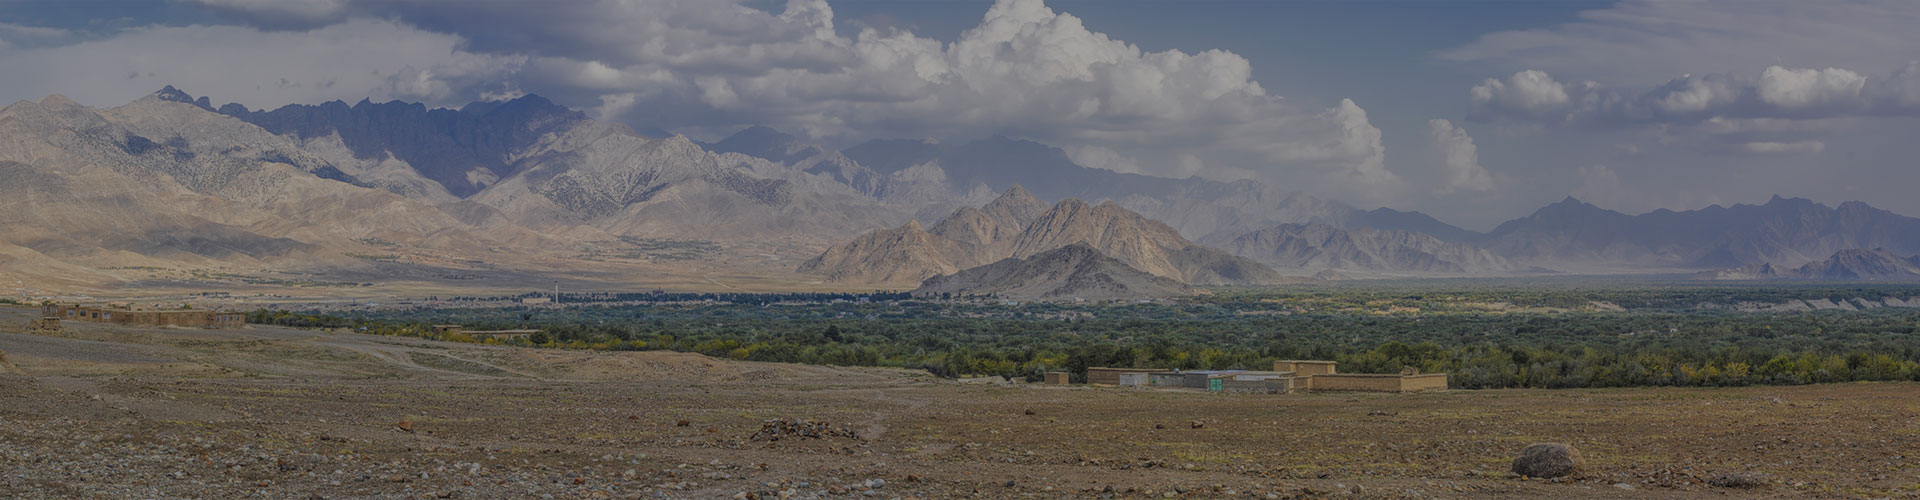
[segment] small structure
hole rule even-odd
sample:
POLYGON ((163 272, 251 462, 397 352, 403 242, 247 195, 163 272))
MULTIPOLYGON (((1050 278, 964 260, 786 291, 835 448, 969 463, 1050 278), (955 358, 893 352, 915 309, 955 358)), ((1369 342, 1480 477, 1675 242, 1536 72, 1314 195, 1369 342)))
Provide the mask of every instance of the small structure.
POLYGON ((1125 385, 1121 378, 1125 374, 1144 374, 1165 371, 1159 369, 1125 368, 1091 367, 1087 369, 1087 384, 1116 385, 1125 385))
POLYGON ((1311 360, 1278 360, 1274 362, 1273 370, 1277 372, 1292 372, 1302 376, 1310 377, 1311 376, 1335 374, 1337 362, 1333 361, 1311 360))
POLYGON ((120 308, 69 306, 47 303, 42 306, 42 318, 56 318, 60 320, 160 326, 177 326, 207 328, 238 328, 244 326, 246 319, 243 313, 223 311, 209 311, 185 309, 179 310, 136 310, 120 308))
POLYGON ((1069 372, 1057 372, 1048 372, 1044 373, 1044 383, 1051 385, 1069 385, 1071 381, 1069 372))
POLYGON ((495 338, 507 339, 510 338, 529 338, 536 334, 540 333, 540 330, 523 329, 521 330, 487 330, 465 331, 463 333, 476 339, 495 338))
POLYGON ((1405 367, 1400 374, 1338 374, 1335 361, 1275 361, 1276 370, 1286 367, 1311 370, 1299 372, 1303 379, 1296 386, 1302 389, 1318 391, 1346 391, 1391 392, 1400 393, 1445 390, 1449 387, 1447 374, 1421 374, 1417 368, 1405 367))
MULTIPOLYGON (((1149 373, 1143 372, 1118 373, 1118 381, 1117 385, 1124 387, 1145 387, 1150 384, 1149 377, 1149 373)), ((1089 378, 1091 379, 1091 370, 1089 378)))

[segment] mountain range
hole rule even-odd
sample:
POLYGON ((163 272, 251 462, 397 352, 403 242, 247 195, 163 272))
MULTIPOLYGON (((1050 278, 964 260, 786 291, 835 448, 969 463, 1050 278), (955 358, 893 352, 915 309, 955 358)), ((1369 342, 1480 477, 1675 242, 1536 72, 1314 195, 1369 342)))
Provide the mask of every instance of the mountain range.
POLYGON ((1064 200, 1050 207, 1017 184, 1000 197, 979 208, 963 207, 927 231, 916 220, 898 228, 871 232, 849 242, 835 246, 800 266, 799 272, 821 274, 831 280, 883 284, 916 284, 928 278, 1007 259, 1023 259, 1071 245, 1084 245, 1142 272, 1187 284, 1204 285, 1275 284, 1287 278, 1256 262, 1187 241, 1169 226, 1127 210, 1110 201, 1094 206, 1076 199, 1064 200))
POLYGON ((1723 280, 1819 280, 1846 281, 1920 281, 1920 255, 1903 257, 1883 249, 1849 249, 1837 252, 1827 259, 1809 263, 1797 268, 1787 268, 1767 263, 1749 265, 1735 268, 1700 273, 1699 278, 1723 280))
POLYGON ((1480 276, 1554 271, 1592 273, 1722 270, 1763 264, 1794 269, 1848 250, 1880 249, 1900 255, 1920 254, 1920 221, 1851 201, 1833 208, 1803 199, 1776 198, 1768 203, 1627 215, 1569 198, 1483 234, 1456 227, 1417 212, 1365 209, 1256 182, 1163 178, 1080 166, 1058 147, 1002 136, 950 143, 926 139, 880 139, 836 150, 766 127, 751 127, 712 143, 604 122, 535 95, 445 109, 404 102, 331 102, 254 111, 168 87, 129 104, 96 110, 57 95, 0 109, 0 274, 50 290, 90 290, 229 275, 255 283, 270 275, 307 283, 349 279, 434 281, 451 275, 509 287, 536 276, 609 283, 609 287, 796 289, 919 286, 928 278, 1082 244, 1134 270, 1191 285, 1270 283, 1302 276, 1480 276))

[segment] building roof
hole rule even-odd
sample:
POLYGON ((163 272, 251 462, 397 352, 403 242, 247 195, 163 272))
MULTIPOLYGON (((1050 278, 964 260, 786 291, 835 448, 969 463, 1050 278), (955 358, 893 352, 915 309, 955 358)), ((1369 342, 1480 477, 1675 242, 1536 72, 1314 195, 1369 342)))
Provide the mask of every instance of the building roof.
POLYGON ((1337 364, 1337 361, 1321 360, 1279 360, 1279 362, 1302 364, 1337 364))

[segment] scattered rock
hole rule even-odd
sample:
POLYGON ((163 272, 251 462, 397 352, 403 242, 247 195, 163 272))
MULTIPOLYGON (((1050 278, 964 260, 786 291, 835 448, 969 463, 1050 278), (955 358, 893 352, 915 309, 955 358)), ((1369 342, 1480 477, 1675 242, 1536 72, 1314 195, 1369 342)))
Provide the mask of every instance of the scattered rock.
POLYGON ((762 428, 754 433, 749 439, 756 441, 777 441, 783 438, 790 437, 813 439, 835 438, 860 439, 857 433, 845 426, 835 426, 828 423, 810 421, 803 419, 774 419, 764 421, 762 428))
POLYGON ((1164 429, 1166 428, 1164 424, 1156 423, 1154 426, 1155 429, 1164 429))
POLYGON ((1526 477, 1555 478, 1570 475, 1582 466, 1582 458, 1578 450, 1568 444, 1554 443, 1535 443, 1524 448, 1512 464, 1512 472, 1526 477))
POLYGON ((1708 480, 1708 484, 1718 487, 1727 488, 1757 488, 1766 486, 1772 482, 1771 476, 1762 473, 1740 472, 1719 474, 1708 480))
POLYGON ((1024 415, 1032 416, 1036 414, 1035 410, 1029 409, 1028 409, 1024 411, 1024 415))
POLYGON ((1204 422, 1197 420, 1190 422, 1190 429, 1200 429, 1204 428, 1205 424, 1204 422))
POLYGON ((689 420, 685 419, 679 419, 676 423, 676 427, 689 427, 691 424, 689 420))
POLYGON ((394 424, 397 429, 410 433, 414 433, 414 426, 412 422, 403 420, 394 424))

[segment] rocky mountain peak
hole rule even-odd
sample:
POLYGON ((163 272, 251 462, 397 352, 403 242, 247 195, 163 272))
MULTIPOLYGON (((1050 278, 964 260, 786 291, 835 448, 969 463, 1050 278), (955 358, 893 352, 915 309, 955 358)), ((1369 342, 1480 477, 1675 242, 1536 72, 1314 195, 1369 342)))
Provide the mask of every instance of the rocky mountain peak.
POLYGON ((149 96, 150 98, 163 101, 184 103, 198 107, 208 111, 215 111, 209 98, 205 96, 196 99, 188 93, 182 91, 171 85, 167 85, 149 96))

